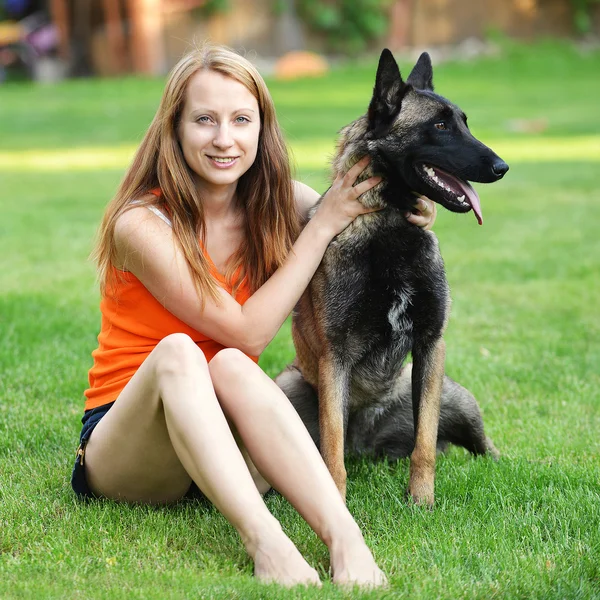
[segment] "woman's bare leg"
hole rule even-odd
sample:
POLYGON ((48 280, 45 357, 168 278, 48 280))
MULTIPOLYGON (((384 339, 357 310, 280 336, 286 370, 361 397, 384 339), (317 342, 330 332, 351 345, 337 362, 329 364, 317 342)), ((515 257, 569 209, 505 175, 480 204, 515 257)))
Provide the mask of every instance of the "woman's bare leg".
POLYGON ((304 425, 287 398, 270 378, 244 354, 234 348, 219 352, 209 365, 212 380, 220 403, 228 419, 232 422, 257 469, 298 511, 330 549, 333 578, 336 583, 356 583, 360 585, 380 585, 385 583, 385 577, 376 565, 357 525, 348 510, 328 470, 304 425))
POLYGON ((176 334, 163 339, 148 357, 120 395, 117 401, 95 429, 88 443, 85 454, 86 475, 91 488, 95 493, 110 498, 132 502, 167 503, 182 497, 193 480, 238 531, 250 555, 254 560, 256 577, 290 586, 299 583, 319 583, 318 574, 305 561, 266 507, 251 476, 215 395, 204 355, 188 336, 176 334))

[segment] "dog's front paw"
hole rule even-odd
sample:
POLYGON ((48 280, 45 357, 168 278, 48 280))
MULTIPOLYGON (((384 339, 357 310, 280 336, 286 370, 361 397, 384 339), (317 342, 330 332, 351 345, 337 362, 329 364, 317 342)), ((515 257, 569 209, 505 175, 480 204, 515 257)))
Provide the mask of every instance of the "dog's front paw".
POLYGON ((344 469, 343 474, 339 473, 333 476, 334 481, 345 503, 346 501, 346 497, 347 483, 346 472, 344 469))
POLYGON ((420 478, 415 476, 411 476, 409 484, 408 495, 414 502, 415 504, 425 506, 432 508, 434 503, 434 483, 432 479, 428 478, 420 478))
MULTIPOLYGON (((418 505, 422 505, 432 507, 434 503, 435 460, 435 453, 432 457, 419 452, 415 448, 410 460, 410 471, 408 492, 413 501, 418 505)), ((432 450, 435 451, 435 446, 432 450)))

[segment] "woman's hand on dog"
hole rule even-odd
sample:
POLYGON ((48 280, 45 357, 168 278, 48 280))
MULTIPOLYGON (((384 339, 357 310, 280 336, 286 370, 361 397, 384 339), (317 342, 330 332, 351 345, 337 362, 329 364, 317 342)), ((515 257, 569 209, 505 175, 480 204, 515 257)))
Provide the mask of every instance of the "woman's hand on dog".
MULTIPOLYGON (((356 180, 369 163, 371 158, 365 156, 348 170, 345 175, 338 175, 330 188, 325 194, 321 203, 313 218, 319 220, 331 233, 332 238, 345 229, 357 216, 378 210, 365 207, 358 199, 363 194, 381 182, 381 177, 375 176, 356 184, 356 180)), ((410 223, 428 230, 433 227, 436 217, 436 204, 425 196, 417 196, 413 211, 407 213, 407 219, 410 223)))
POLYGON ((377 176, 371 177, 355 185, 357 178, 369 163, 369 156, 363 158, 350 168, 345 175, 338 175, 329 189, 324 195, 322 201, 313 218, 319 220, 322 226, 332 233, 331 238, 345 229, 357 216, 378 210, 365 207, 357 198, 379 183, 382 178, 377 176))
POLYGON ((435 222, 437 213, 436 203, 424 196, 418 196, 412 212, 407 212, 406 217, 409 222, 422 228, 428 230, 432 228, 435 222))

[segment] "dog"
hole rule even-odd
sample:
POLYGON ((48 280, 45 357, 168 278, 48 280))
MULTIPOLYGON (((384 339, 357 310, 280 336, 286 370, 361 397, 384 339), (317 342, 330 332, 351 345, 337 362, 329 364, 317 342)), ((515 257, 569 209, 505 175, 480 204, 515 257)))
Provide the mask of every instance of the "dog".
POLYGON ((344 500, 346 496, 345 452, 395 458, 411 455, 408 493, 417 504, 433 505, 436 453, 451 443, 466 447, 471 453, 498 456, 498 451, 486 435, 477 401, 467 390, 444 375, 445 347, 443 336, 450 309, 449 287, 435 234, 407 222, 406 215, 414 205, 415 194, 424 195, 452 212, 466 213, 472 210, 481 225, 482 217, 479 197, 468 181, 488 183, 502 179, 509 166, 469 131, 464 111, 433 91, 433 73, 429 54, 422 54, 405 82, 391 52, 385 48, 380 57, 373 94, 366 114, 342 129, 333 167, 333 175, 344 173, 366 154, 372 159, 358 181, 378 174, 383 180, 359 198, 364 206, 378 210, 361 216, 332 240, 316 273, 295 309, 291 327, 297 358, 275 380, 289 398, 317 444, 344 500), (408 354, 412 354, 412 365, 403 366, 408 354))

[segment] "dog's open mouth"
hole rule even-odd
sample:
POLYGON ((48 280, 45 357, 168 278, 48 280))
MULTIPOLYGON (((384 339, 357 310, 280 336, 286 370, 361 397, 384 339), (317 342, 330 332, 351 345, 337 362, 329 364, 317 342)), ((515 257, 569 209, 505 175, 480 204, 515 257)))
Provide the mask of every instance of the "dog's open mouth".
POLYGON ((479 196, 472 186, 466 181, 458 178, 436 167, 426 164, 422 164, 417 167, 419 172, 426 184, 441 193, 441 196, 444 200, 443 204, 450 210, 454 209, 458 212, 466 212, 472 209, 480 226, 483 221, 479 196))

